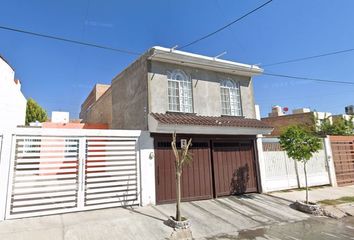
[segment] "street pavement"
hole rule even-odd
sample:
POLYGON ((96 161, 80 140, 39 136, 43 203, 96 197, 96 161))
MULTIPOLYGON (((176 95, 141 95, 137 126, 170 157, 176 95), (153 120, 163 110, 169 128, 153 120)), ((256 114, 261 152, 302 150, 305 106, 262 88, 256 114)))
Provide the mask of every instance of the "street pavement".
MULTIPOLYGON (((349 185, 351 186, 336 187, 332 187, 310 188, 309 195, 309 200, 313 202, 330 199, 331 200, 336 199, 347 196, 354 196, 354 185, 349 185)), ((294 201, 299 200, 303 201, 305 198, 305 191, 303 190, 294 189, 294 190, 285 191, 281 191, 269 193, 270 195, 289 200, 290 201, 294 201)))
MULTIPOLYGON (((166 225, 166 220, 175 213, 175 204, 163 204, 165 205, 129 208, 118 208, 72 213, 58 215, 12 220, 7 220, 0 223, 0 239, 13 240, 49 240, 109 240, 114 239, 125 240, 142 239, 140 240, 168 239, 173 233, 173 229, 166 225)), ((310 216, 292 209, 288 206, 290 202, 275 197, 259 194, 248 194, 239 197, 233 196, 215 199, 182 203, 182 214, 191 220, 193 238, 200 239, 222 235, 228 235, 235 236, 239 231, 284 223, 296 222, 306 220, 310 216)))
MULTIPOLYGON (((354 239, 354 217, 347 217, 337 220, 324 217, 315 217, 297 211, 289 207, 290 201, 264 194, 249 194, 241 196, 232 196, 215 199, 182 203, 182 214, 191 220, 193 239, 200 240, 261 239, 287 239, 291 240, 306 239, 354 239)), ((174 203, 156 206, 125 208, 115 208, 48 216, 9 220, 0 222, 0 240, 13 240, 109 240, 113 239, 126 240, 136 240, 171 239, 175 232, 167 224, 167 219, 176 212, 174 203)))
POLYGON ((331 218, 321 217, 312 217, 308 219, 300 222, 277 224, 261 228, 241 231, 236 235, 222 235, 209 237, 203 239, 210 240, 247 240, 245 239, 268 240, 354 240, 354 217, 347 217, 337 220, 331 218))

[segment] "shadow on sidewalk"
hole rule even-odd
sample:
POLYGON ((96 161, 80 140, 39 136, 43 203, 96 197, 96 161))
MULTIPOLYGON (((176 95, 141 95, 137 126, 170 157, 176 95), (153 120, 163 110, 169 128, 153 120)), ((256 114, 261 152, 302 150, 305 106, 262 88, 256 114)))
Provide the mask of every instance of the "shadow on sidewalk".
MULTIPOLYGON (((148 214, 140 212, 131 207, 125 207, 123 208, 131 212, 144 216, 160 221, 164 223, 167 220, 165 219, 164 219, 148 214)), ((155 207, 154 209, 156 210, 155 207)))

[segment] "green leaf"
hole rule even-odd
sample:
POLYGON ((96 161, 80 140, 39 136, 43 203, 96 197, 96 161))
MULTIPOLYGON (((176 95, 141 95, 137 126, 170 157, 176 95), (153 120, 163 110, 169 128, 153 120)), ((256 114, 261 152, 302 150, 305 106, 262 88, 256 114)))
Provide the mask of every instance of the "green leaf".
POLYGON ((282 148, 286 151, 288 156, 293 159, 302 162, 306 162, 311 159, 314 153, 321 149, 322 145, 321 144, 321 140, 313 134, 304 128, 300 126, 291 126, 283 132, 280 137, 280 144, 282 148))
POLYGON ((45 110, 34 100, 31 98, 27 100, 26 115, 26 125, 29 125, 29 123, 38 121, 39 122, 45 122, 47 119, 47 114, 45 110))

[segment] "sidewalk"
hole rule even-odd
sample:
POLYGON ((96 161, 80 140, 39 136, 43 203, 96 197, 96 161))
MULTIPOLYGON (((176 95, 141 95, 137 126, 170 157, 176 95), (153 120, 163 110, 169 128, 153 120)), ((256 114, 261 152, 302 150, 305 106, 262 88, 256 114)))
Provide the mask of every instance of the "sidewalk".
MULTIPOLYGON (((57 215, 13 220, 7 220, 0 223, 0 239, 13 240, 25 240, 29 239, 42 240, 70 240, 103 240, 110 239, 131 240, 139 239, 143 240, 164 239, 168 239, 171 235, 173 230, 164 223, 169 217, 175 213, 175 204, 166 204, 164 205, 129 208, 115 208, 57 215)), ((190 219, 192 224, 191 228, 194 239, 216 239, 220 236, 224 236, 228 235, 237 236, 239 231, 280 224, 302 221, 310 217, 305 214, 292 209, 288 205, 288 201, 267 195, 259 194, 248 194, 240 197, 232 196, 215 199, 182 203, 182 214, 190 219)))
MULTIPOLYGON (((347 196, 354 196, 354 185, 350 185, 352 186, 336 187, 332 187, 314 188, 310 188, 309 195, 309 200, 313 202, 316 202, 328 199, 336 199, 347 196)), ((299 190, 295 189, 288 192, 286 192, 282 191, 269 193, 270 195, 274 196, 291 201, 302 200, 306 199, 305 198, 305 190, 299 190)))

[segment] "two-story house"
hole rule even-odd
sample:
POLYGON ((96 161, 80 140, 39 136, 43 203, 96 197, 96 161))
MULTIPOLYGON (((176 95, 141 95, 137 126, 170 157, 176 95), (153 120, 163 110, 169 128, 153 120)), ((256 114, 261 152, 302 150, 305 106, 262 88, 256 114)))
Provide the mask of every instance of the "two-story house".
POLYGON ((114 129, 137 129, 151 132, 150 136, 154 139, 154 146, 156 197, 156 203, 172 202, 175 198, 175 174, 174 157, 171 148, 171 133, 176 132, 180 140, 193 138, 191 150, 193 157, 192 163, 184 169, 182 181, 182 196, 184 200, 204 199, 237 193, 254 192, 260 191, 259 167, 257 163, 257 154, 256 139, 258 134, 269 134, 273 128, 256 119, 252 77, 263 72, 259 67, 160 47, 153 47, 113 79, 110 89, 95 102, 81 109, 81 116, 92 116, 82 120, 93 123, 102 120, 114 129))

